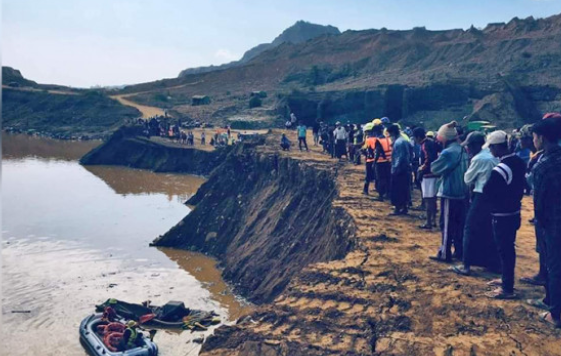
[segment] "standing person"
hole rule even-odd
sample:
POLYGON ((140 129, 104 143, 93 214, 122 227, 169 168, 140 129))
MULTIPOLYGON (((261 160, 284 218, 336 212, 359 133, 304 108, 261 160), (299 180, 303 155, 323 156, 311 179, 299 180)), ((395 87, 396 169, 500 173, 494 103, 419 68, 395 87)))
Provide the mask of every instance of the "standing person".
POLYGON ((434 175, 439 176, 438 182, 439 186, 436 196, 441 198, 441 210, 440 223, 442 235, 442 242, 436 256, 431 256, 432 260, 448 263, 452 262, 452 245, 454 245, 454 257, 458 258, 462 258, 463 240, 463 233, 466 207, 465 203, 467 188, 464 182, 464 177, 468 164, 468 156, 458 141, 457 123, 453 120, 452 122, 441 126, 437 134, 437 139, 443 144, 444 148, 439 157, 431 165, 431 171, 434 175))
POLYGON ((391 164, 391 201, 395 211, 390 215, 404 215, 408 214, 408 203, 410 199, 411 167, 411 145, 401 135, 399 127, 395 124, 388 127, 388 132, 393 141, 391 164))
POLYGON ((331 158, 335 158, 336 154, 335 149, 335 129, 337 128, 329 124, 328 129, 328 140, 329 152, 331 156, 331 158))
MULTIPOLYGON (((530 222, 534 224, 536 239, 536 251, 539 255, 539 270, 537 274, 533 276, 520 278, 520 282, 538 286, 544 286, 546 282, 547 270, 547 265, 545 259, 545 253, 541 253, 542 245, 542 240, 544 237, 544 232, 540 224, 536 223, 535 216, 530 222)), ((532 191, 534 191, 534 169, 541 160, 545 151, 541 148, 531 156, 530 161, 527 168, 526 181, 532 191)), ((531 302, 532 305, 542 304, 540 300, 536 302, 531 302)))
POLYGON ((286 135, 287 134, 283 133, 281 138, 281 142, 280 145, 283 151, 289 151, 290 149, 291 143, 286 136, 286 135))
POLYGON ((297 118, 293 112, 291 112, 290 117, 291 126, 295 126, 297 121, 297 118))
POLYGON ((302 151, 302 143, 307 151, 309 151, 306 140, 307 127, 306 127, 300 120, 299 125, 297 128, 298 136, 298 140, 299 150, 302 151))
POLYGON ((340 159, 343 155, 347 158, 349 157, 348 156, 346 152, 346 144, 348 136, 346 129, 342 126, 340 122, 336 122, 336 128, 333 132, 334 137, 335 141, 335 156, 340 159))
POLYGON ((376 144, 377 140, 375 134, 372 129, 373 127, 372 123, 367 123, 364 128, 367 137, 364 143, 363 150, 364 148, 366 159, 365 168, 366 172, 365 177, 365 182, 363 190, 363 195, 369 195, 369 187, 371 182, 375 180, 375 173, 374 169, 375 155, 376 144))
POLYGON ((349 161, 354 161, 354 153, 355 155, 354 148, 354 144, 355 128, 353 124, 347 124, 347 150, 349 161))
POLYGON ((418 228, 432 230, 433 227, 436 227, 436 219, 437 205, 436 196, 437 192, 436 188, 437 176, 433 175, 431 171, 431 164, 438 158, 438 154, 440 151, 440 146, 432 139, 426 136, 423 128, 419 127, 414 129, 413 133, 413 137, 416 143, 421 146, 419 161, 420 165, 418 171, 418 178, 421 183, 421 190, 423 199, 425 204, 426 214, 426 221, 424 225, 419 226, 418 228))
POLYGON ((561 119, 547 118, 534 125, 533 130, 533 140, 536 148, 545 150, 541 160, 534 169, 534 204, 536 223, 544 230, 540 252, 545 254, 547 268, 545 288, 546 292, 545 304, 549 306, 549 311, 541 316, 542 320, 556 327, 561 327, 561 148, 560 144, 561 136, 561 119))
POLYGON ((359 124, 357 128, 356 134, 354 138, 355 150, 355 165, 360 165, 361 163, 361 156, 359 148, 362 145, 358 145, 363 142, 365 136, 362 129, 359 124))
POLYGON ((491 175, 492 170, 500 162, 497 158, 493 156, 489 150, 482 148, 485 143, 485 135, 481 132, 476 131, 470 133, 467 137, 462 146, 466 147, 467 152, 472 158, 469 167, 464 176, 464 180, 467 186, 472 188, 471 204, 468 211, 464 230, 463 243, 463 265, 451 267, 453 271, 462 275, 469 275, 471 265, 477 265, 489 268, 492 270, 498 270, 496 263, 498 256, 496 245, 493 241, 493 236, 491 218, 490 202, 486 201, 483 196, 483 188, 491 175))
POLYGON ((206 143, 206 135, 204 129, 201 134, 201 145, 205 145, 206 143))
POLYGON ((392 146, 390 138, 386 137, 383 132, 384 131, 384 127, 381 122, 374 123, 373 132, 377 139, 376 144, 375 161, 374 165, 375 169, 376 183, 376 189, 379 195, 378 200, 383 201, 390 194, 391 180, 391 168, 392 146))
POLYGON ((486 143, 484 147, 488 147, 493 155, 500 159, 500 163, 494 168, 489 179, 483 189, 483 198, 490 202, 494 238, 498 248, 501 263, 502 275, 502 280, 491 281, 489 285, 502 285, 486 295, 491 298, 498 299, 514 299, 514 274, 516 258, 515 245, 516 235, 521 223, 521 202, 524 193, 526 165, 522 159, 515 154, 510 152, 508 145, 508 135, 503 131, 495 131, 488 135, 486 143))
POLYGON ((314 146, 318 146, 320 137, 321 122, 318 122, 316 119, 316 121, 314 124, 312 129, 313 133, 314 146))

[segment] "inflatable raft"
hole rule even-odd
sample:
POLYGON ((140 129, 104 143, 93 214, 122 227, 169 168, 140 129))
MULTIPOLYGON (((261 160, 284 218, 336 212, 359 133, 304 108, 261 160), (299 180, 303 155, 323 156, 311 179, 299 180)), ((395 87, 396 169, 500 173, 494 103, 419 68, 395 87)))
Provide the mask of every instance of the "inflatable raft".
POLYGON ((113 351, 104 344, 102 337, 98 332, 98 326, 105 324, 101 319, 103 314, 99 313, 97 314, 93 314, 87 317, 81 322, 79 331, 81 342, 91 355, 108 356, 154 356, 158 355, 158 349, 156 344, 151 341, 148 337, 144 336, 140 337, 137 343, 137 347, 129 349, 125 351, 113 351))

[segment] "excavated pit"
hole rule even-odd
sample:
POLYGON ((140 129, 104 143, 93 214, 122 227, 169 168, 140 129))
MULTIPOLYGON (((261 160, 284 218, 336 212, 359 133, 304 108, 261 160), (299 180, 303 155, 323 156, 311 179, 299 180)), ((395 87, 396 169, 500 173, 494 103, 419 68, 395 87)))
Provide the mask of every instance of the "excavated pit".
POLYGON ((352 247, 355 225, 343 209, 333 206, 333 201, 338 194, 336 184, 337 170, 327 166, 319 166, 281 154, 265 145, 251 144, 238 145, 212 173, 207 181, 187 203, 196 207, 183 221, 155 241, 154 245, 196 250, 217 257, 224 268, 223 277, 234 285, 237 292, 257 304, 270 302, 283 291, 292 278, 308 265, 343 258, 352 247))

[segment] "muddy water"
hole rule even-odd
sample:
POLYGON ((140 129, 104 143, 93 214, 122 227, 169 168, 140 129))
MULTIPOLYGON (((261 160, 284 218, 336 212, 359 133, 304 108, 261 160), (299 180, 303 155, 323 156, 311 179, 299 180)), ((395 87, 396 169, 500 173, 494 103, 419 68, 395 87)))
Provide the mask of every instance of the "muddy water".
MULTIPOLYGON (((217 311, 225 322, 233 320, 246 311, 247 306, 232 295, 228 287, 221 279, 215 261, 202 255, 183 251, 149 248, 148 243, 155 237, 165 232, 190 212, 183 203, 204 182, 201 178, 183 175, 162 174, 116 167, 81 167, 76 160, 97 144, 92 142, 62 142, 19 136, 3 136, 2 187, 2 318, 3 326, 1 347, 2 355, 85 355, 78 339, 78 325, 83 318, 93 311, 94 305, 112 297, 137 302, 149 299, 155 304, 162 304, 170 300, 180 300, 191 308, 217 311)), ((196 335, 161 331, 155 336, 162 355, 197 355, 200 346, 191 341, 196 335)))

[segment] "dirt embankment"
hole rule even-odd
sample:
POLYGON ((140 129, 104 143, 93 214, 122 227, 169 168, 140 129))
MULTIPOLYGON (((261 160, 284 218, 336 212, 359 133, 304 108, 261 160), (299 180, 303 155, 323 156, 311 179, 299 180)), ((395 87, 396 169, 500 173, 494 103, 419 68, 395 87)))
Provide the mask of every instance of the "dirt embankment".
POLYGON ((347 212, 333 204, 333 200, 338 194, 335 179, 337 173, 331 165, 323 165, 318 162, 304 161, 280 154, 269 146, 277 144, 277 136, 264 145, 243 144, 235 148, 188 203, 197 206, 185 219, 167 233, 155 241, 156 245, 197 250, 218 257, 224 268, 223 276, 233 284, 238 293, 259 304, 271 301, 281 293, 294 276, 298 275, 304 267, 310 264, 343 258, 351 248, 356 227, 347 212))
MULTIPOLYGON (((363 180, 363 166, 341 165, 319 154, 316 147, 313 153, 279 153, 279 162, 298 162, 310 172, 328 170, 334 183, 331 210, 342 216, 350 216, 352 220, 344 223, 357 228, 351 231, 356 239, 353 249, 341 260, 314 263, 311 258, 307 267, 300 266, 283 293, 234 326, 221 327, 203 346, 202 356, 353 355, 561 355, 561 332, 550 328, 538 320, 539 310, 527 305, 523 300, 543 296, 543 289, 517 284, 516 288, 521 300, 497 301, 488 299, 483 295, 489 288, 485 283, 496 276, 476 268, 473 277, 460 277, 449 271, 448 267, 428 260, 436 251, 440 239, 439 232, 422 232, 416 228, 420 221, 418 217, 388 217, 390 205, 374 201, 360 194, 363 180)), ((283 183, 274 180, 275 170, 271 169, 271 176, 257 174, 253 171, 236 171, 237 175, 245 174, 244 190, 234 186, 235 193, 208 182, 193 202, 205 205, 205 215, 198 207, 177 231, 185 231, 179 241, 193 241, 196 247, 206 242, 218 249, 222 247, 221 257, 233 270, 248 269, 244 264, 265 263, 262 259, 240 258, 235 255, 259 256, 268 245, 264 243, 275 239, 254 228, 274 219, 293 219, 302 223, 300 229, 313 233, 317 228, 316 219, 298 215, 301 210, 270 210, 266 208, 275 204, 258 194, 249 199, 247 194, 278 189, 274 184, 283 183), (231 226, 245 216, 239 211, 247 209, 264 214, 261 219, 243 222, 242 229, 225 236, 230 230, 210 229, 214 226, 231 226), (213 214, 209 206, 219 209, 219 214, 213 214), (244 240, 238 238, 251 233, 255 235, 244 240)), ((524 200, 523 223, 517 239, 517 277, 535 273, 538 266, 533 228, 527 221, 531 216, 531 200, 524 200)), ((278 247, 258 276, 237 275, 248 291, 255 287, 259 296, 261 283, 292 262, 282 256, 295 248, 290 244, 278 247)), ((299 199, 311 199, 315 195, 325 195, 310 187, 299 199)), ((280 200, 300 185, 292 183, 285 192, 274 197, 280 200)), ((318 186, 329 183, 315 178, 318 186)), ((286 224, 278 227, 287 230, 293 225, 286 224)), ((316 203, 313 208, 321 212, 321 206, 316 203)), ((285 234, 290 239, 297 231, 285 234)))
POLYGON ((150 140, 141 136, 142 128, 124 126, 119 129, 103 144, 82 157, 80 163, 84 165, 120 165, 143 169, 147 169, 159 172, 185 173, 206 176, 224 160, 230 148, 225 148, 209 151, 189 148, 172 144, 166 144, 159 140, 150 140))

